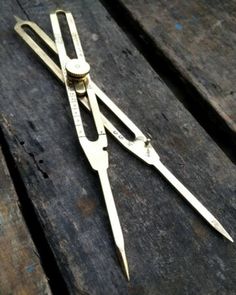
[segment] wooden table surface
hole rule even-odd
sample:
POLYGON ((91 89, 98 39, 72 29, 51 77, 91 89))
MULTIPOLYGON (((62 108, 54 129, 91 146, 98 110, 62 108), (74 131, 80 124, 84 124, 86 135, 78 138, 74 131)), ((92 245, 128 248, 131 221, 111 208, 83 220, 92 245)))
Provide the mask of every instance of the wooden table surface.
MULTIPOLYGON (((108 135, 110 167, 109 176, 124 235, 131 276, 131 281, 127 282, 121 271, 116 254, 104 201, 98 178, 91 168, 78 142, 65 90, 14 31, 14 15, 34 21, 52 37, 49 13, 59 7, 72 11, 79 31, 86 57, 91 66, 91 77, 138 126, 144 132, 152 135, 152 144, 161 156, 162 161, 196 196, 219 220, 235 239, 236 205, 236 168, 232 160, 181 101, 159 74, 140 48, 135 30, 128 31, 116 19, 123 16, 117 12, 125 10, 124 18, 130 15, 154 41, 161 51, 163 39, 168 41, 179 62, 168 57, 178 71, 172 71, 178 80, 185 61, 177 57, 186 55, 188 37, 184 32, 187 23, 174 20, 174 30, 167 25, 166 14, 174 14, 176 6, 204 13, 205 20, 215 10, 230 23, 235 15, 229 9, 231 1, 221 6, 220 2, 212 8, 211 1, 201 1, 199 7, 191 1, 173 1, 172 5, 162 1, 114 1, 114 8, 109 1, 85 0, 67 1, 12 0, 1 3, 3 15, 0 20, 0 53, 1 59, 0 110, 1 142, 17 194, 8 206, 16 206, 12 214, 17 214, 25 232, 23 236, 19 230, 12 231, 11 243, 17 242, 17 247, 28 242, 38 256, 32 255, 22 246, 22 255, 31 255, 23 260, 21 268, 14 268, 14 276, 10 275, 12 270, 7 267, 8 259, 0 270, 0 294, 129 294, 136 295, 209 294, 232 295, 236 293, 236 247, 213 230, 173 189, 157 172, 130 154, 108 135), (28 284, 22 271, 30 259, 36 266, 27 278, 28 284), (161 34, 157 33, 159 22, 163 25, 161 34), (21 290, 22 283, 29 285, 28 290, 21 290), (147 19, 154 24, 152 29, 146 25, 147 19), (28 230, 24 223, 23 218, 28 218, 28 230), (22 206, 22 218, 18 206, 22 206), (151 7, 158 9, 155 14, 151 7)), ((227 55, 211 64, 200 59, 207 56, 200 44, 194 53, 188 52, 188 64, 196 70, 199 80, 214 81, 215 85, 221 84, 221 89, 230 89, 236 72, 227 55), (218 67, 225 73, 232 72, 229 76, 216 74, 218 67)), ((199 95, 211 114, 219 111, 214 105, 221 104, 221 112, 213 117, 225 122, 225 137, 232 138, 234 130, 222 113, 227 114, 235 110, 235 100, 210 87, 206 82, 204 87, 211 95, 207 96, 198 89, 199 95), (225 104, 219 103, 220 98, 225 104)), ((0 235, 0 257, 15 257, 14 249, 6 251, 7 237, 0 235)), ((1 181, 5 187, 5 191, 0 190, 2 201, 7 190, 13 187, 8 174, 7 181, 1 173, 1 181)), ((209 22, 201 22, 199 35, 203 37, 209 34, 209 22)), ((193 72, 190 76, 181 74, 187 84, 196 87, 193 72)), ((89 115, 83 111, 87 132, 91 131, 89 115)), ((232 48, 236 47, 235 39, 230 37, 229 43, 232 48)), ((200 113, 202 103, 193 103, 200 113)), ((228 147, 233 151, 234 147, 233 139, 228 147)), ((226 46, 222 39, 217 40, 222 46, 226 46)), ((0 217, 3 209, 0 201, 0 217)))
POLYGON ((221 141, 227 141, 236 148, 236 92, 234 82, 236 78, 236 59, 235 54, 236 32, 235 22, 236 16, 236 1, 182 0, 164 1, 148 0, 149 1, 116 0, 111 3, 107 0, 102 0, 110 9, 119 22, 138 39, 151 59, 151 63, 160 71, 160 67, 171 68, 167 75, 172 76, 172 83, 179 82, 181 88, 185 91, 182 99, 194 115, 199 117, 201 124, 205 123, 206 128, 212 133, 218 133, 216 137, 222 136, 221 141))
POLYGON ((8 169, 1 150, 0 151, 0 232, 0 259, 1 263, 0 278, 0 294, 52 294, 48 284, 47 279, 41 266, 39 257, 36 249, 32 241, 28 230, 24 221, 21 213, 19 201, 9 174, 8 169))

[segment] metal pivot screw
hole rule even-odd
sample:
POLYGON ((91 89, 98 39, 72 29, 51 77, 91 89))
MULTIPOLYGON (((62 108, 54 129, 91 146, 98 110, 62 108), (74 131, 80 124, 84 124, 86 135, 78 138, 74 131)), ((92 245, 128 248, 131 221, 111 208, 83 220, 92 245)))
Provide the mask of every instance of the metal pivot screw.
POLYGON ((147 138, 145 142, 145 147, 148 147, 151 142, 152 138, 152 137, 148 132, 147 138))
POLYGON ((86 61, 78 59, 71 59, 66 63, 66 67, 68 82, 73 84, 75 82, 74 86, 75 86, 78 96, 82 97, 86 94, 86 90, 88 81, 87 77, 90 70, 90 66, 86 61))
POLYGON ((82 61, 78 59, 70 59, 66 64, 66 69, 68 76, 68 78, 72 80, 79 81, 84 80, 88 74, 90 70, 90 66, 86 61, 82 61))

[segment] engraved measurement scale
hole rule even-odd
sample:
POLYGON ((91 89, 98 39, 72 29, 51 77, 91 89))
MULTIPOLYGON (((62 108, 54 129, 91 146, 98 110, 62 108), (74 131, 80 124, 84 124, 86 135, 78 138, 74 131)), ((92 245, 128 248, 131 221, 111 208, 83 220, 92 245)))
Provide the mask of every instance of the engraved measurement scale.
POLYGON ((15 30, 21 37, 33 50, 45 64, 57 77, 61 82, 65 83, 73 117, 80 143, 93 169, 98 171, 106 203, 114 238, 121 262, 127 278, 129 279, 128 263, 125 254, 124 241, 119 220, 107 175, 108 161, 108 155, 106 150, 107 142, 104 126, 109 133, 125 148, 131 153, 141 159, 147 164, 155 167, 191 206, 217 231, 233 243, 233 239, 219 222, 197 199, 165 166, 160 160, 159 156, 151 144, 151 141, 127 116, 91 79, 89 75, 89 66, 85 60, 79 38, 72 15, 68 12, 58 11, 55 13, 51 14, 51 18, 56 44, 49 38, 47 34, 34 23, 30 21, 24 21, 16 17, 17 22, 15 26, 15 30), (65 51, 57 16, 57 13, 64 13, 67 20, 78 58, 75 60, 70 60, 65 51), (92 112, 98 135, 98 142, 90 142, 86 137, 83 129, 78 102, 77 95, 79 96, 79 102, 92 112), (99 110, 96 98, 102 101, 106 106, 134 135, 134 140, 128 140, 99 110), (25 31, 23 26, 28 26, 54 53, 59 55, 61 65, 61 69, 25 31), (101 159, 105 159, 106 165, 101 164, 101 159), (107 201, 105 196, 109 196, 107 201))

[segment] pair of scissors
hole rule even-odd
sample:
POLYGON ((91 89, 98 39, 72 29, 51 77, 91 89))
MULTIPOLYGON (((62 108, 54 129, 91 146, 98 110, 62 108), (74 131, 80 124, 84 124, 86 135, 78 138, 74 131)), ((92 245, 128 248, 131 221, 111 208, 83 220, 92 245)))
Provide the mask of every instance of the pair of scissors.
MULTIPOLYGON (((127 116, 89 77, 89 82, 87 87, 83 81, 83 86, 74 88, 79 98, 79 102, 94 114, 93 108, 90 103, 89 96, 94 97, 94 93, 98 101, 102 102, 109 110, 112 113, 129 129, 134 136, 134 140, 127 139, 109 120, 105 115, 101 113, 96 106, 96 110, 100 113, 100 119, 103 121, 99 123, 100 128, 103 125, 110 134, 125 148, 131 153, 139 158, 149 165, 155 167, 191 206, 217 231, 233 243, 233 239, 220 223, 184 185, 177 179, 161 161, 159 156, 151 144, 151 139, 142 132, 127 116), (89 90, 85 96, 85 89, 89 89, 89 90), (87 94, 92 92, 91 96, 87 94)), ((33 50, 45 64, 57 77, 61 82, 65 83, 65 74, 63 71, 51 58, 31 37, 24 29, 26 27, 30 28, 46 45, 55 55, 59 53, 57 45, 61 43, 61 38, 58 34, 58 28, 56 24, 56 33, 54 29, 56 44, 53 41, 38 25, 30 21, 24 21, 16 17, 16 21, 15 30, 21 37, 33 50)), ((122 264, 128 278, 129 280, 128 265, 125 255, 122 264)), ((66 14, 67 20, 71 20, 72 15, 68 12, 62 12, 66 14)), ((51 18, 55 24, 56 14, 52 14, 51 18)), ((106 187, 110 187, 107 175, 106 177, 106 187)), ((119 225, 120 236, 123 242, 123 236, 119 225)), ((117 223, 118 225, 119 223, 117 212, 115 212, 117 223)), ((105 133, 102 128, 101 136, 105 137, 105 133)), ((111 227, 115 231, 119 227, 111 227)), ((111 222, 112 216, 109 215, 110 221, 111 222)), ((113 235, 115 239, 115 235, 113 231, 113 235)), ((122 241, 122 246, 124 245, 122 241)))

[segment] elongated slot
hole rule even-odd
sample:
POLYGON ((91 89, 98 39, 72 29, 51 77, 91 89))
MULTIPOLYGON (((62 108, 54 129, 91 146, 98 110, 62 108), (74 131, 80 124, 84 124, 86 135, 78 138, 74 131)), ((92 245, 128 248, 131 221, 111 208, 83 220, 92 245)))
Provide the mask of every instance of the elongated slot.
POLYGON ((41 37, 41 36, 37 34, 37 33, 31 26, 27 24, 23 24, 21 27, 24 31, 32 40, 36 42, 39 47, 57 64, 59 67, 59 60, 58 56, 46 43, 41 37))
POLYGON ((135 136, 134 134, 113 112, 97 97, 98 99, 99 107, 101 112, 115 127, 126 139, 130 141, 134 141, 135 140, 135 136))
POLYGON ((83 110, 82 109, 81 114, 82 120, 85 133, 87 138, 92 141, 96 141, 98 138, 98 136, 95 124, 94 119, 91 113, 92 112, 86 112, 83 110))
POLYGON ((77 57, 73 42, 68 23, 66 17, 65 13, 63 11, 59 11, 58 13, 57 11, 57 15, 60 27, 63 41, 64 41, 66 52, 68 57, 72 59, 77 57))

